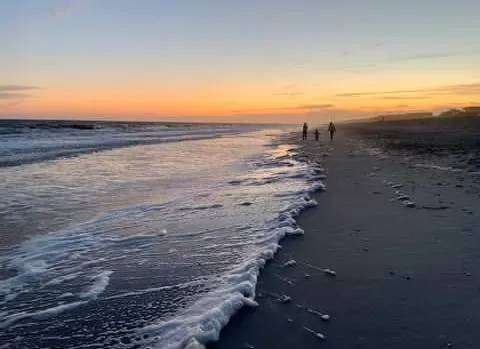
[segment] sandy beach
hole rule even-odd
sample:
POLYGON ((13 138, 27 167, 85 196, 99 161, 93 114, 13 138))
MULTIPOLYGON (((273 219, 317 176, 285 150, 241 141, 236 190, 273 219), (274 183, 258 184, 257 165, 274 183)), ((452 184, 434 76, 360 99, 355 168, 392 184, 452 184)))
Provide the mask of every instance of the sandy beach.
MULTIPOLYGON (((460 153, 465 157, 465 152, 448 152, 448 147, 435 156, 415 153, 415 147, 390 147, 384 145, 402 142, 378 142, 387 138, 379 128, 372 132, 371 125, 361 129, 352 126, 342 130, 334 142, 327 141, 325 136, 318 142, 311 140, 298 142, 311 161, 320 163, 327 171, 326 190, 313 195, 319 205, 302 213, 297 222, 305 231, 305 236, 284 238, 281 250, 262 272, 257 287, 258 308, 241 310, 223 330, 219 342, 210 345, 209 349, 238 348, 447 348, 478 348, 480 319, 480 237, 475 229, 479 226, 480 190, 479 177, 474 168, 452 166, 460 153), (377 136, 367 138, 368 129, 377 136)), ((413 133, 414 139, 424 140, 421 129, 413 133)))

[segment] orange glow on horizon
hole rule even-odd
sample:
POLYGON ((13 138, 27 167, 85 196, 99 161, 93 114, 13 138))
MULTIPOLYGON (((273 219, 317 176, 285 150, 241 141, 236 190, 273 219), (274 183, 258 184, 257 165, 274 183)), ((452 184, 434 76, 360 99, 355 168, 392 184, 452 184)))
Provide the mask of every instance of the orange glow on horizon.
MULTIPOLYGON (((321 118, 330 114, 345 115, 354 117, 371 116, 386 113, 417 111, 431 111, 475 104, 474 93, 458 93, 454 91, 430 90, 404 84, 360 84, 359 82, 350 84, 348 90, 339 83, 326 86, 309 85, 305 87, 301 86, 284 91, 272 92, 279 83, 260 83, 237 85, 233 83, 216 87, 208 86, 143 86, 132 88, 128 86, 101 86, 88 88, 84 86, 65 88, 47 88, 34 91, 30 97, 17 104, 7 108, 0 108, 0 116, 12 115, 66 117, 91 117, 133 119, 151 119, 174 118, 190 120, 229 118, 237 120, 256 121, 263 116, 269 116, 273 123, 275 115, 279 115, 279 121, 285 121, 290 114, 294 120, 303 115, 321 118), (344 91, 354 91, 351 96, 344 91)), ((441 86, 448 85, 444 82, 441 86)))

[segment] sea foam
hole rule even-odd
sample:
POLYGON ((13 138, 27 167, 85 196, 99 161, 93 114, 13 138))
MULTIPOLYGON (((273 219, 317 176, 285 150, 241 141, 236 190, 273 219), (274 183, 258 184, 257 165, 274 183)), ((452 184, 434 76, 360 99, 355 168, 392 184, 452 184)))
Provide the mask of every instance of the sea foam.
MULTIPOLYGON (((309 183, 309 187, 304 191, 295 193, 297 197, 293 202, 282 209, 271 228, 271 235, 264 240, 262 247, 256 255, 252 256, 251 260, 232 270, 223 277, 220 287, 213 290, 172 319, 147 326, 139 330, 140 337, 147 338, 142 340, 142 344, 150 348, 173 349, 204 349, 209 342, 218 341, 221 330, 235 313, 244 306, 257 307, 259 303, 255 302, 255 291, 258 277, 261 270, 268 260, 272 259, 280 247, 279 243, 286 235, 301 235, 305 232, 296 225, 295 219, 303 209, 317 205, 316 201, 310 197, 311 193, 320 190, 325 190, 325 186, 318 177, 318 173, 323 172, 318 164, 311 164, 304 169, 303 178, 309 183)), ((294 178, 298 178, 297 174, 294 178)))

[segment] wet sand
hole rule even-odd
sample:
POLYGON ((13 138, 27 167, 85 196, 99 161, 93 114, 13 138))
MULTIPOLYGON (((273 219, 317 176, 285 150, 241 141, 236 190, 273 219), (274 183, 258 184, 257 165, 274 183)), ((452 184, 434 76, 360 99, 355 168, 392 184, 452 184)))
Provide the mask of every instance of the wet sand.
POLYGON ((223 330, 219 342, 210 345, 209 349, 238 348, 403 348, 477 348, 480 340, 480 268, 480 188, 478 174, 468 170, 452 169, 444 164, 438 165, 433 158, 426 159, 406 151, 392 151, 365 137, 365 133, 350 130, 348 135, 340 133, 335 141, 299 141, 310 159, 320 163, 328 171, 327 190, 314 195, 319 205, 302 213, 297 222, 305 231, 305 236, 288 238, 282 241, 283 248, 263 270, 257 286, 258 308, 241 310, 223 330), (284 266, 289 260, 294 260, 296 265, 284 266), (335 276, 325 270, 335 271, 335 276))

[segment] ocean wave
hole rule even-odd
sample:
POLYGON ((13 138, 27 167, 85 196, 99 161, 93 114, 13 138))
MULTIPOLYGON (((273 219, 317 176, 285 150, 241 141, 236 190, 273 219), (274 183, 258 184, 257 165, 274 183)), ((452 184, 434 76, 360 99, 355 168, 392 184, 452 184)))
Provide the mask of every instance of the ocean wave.
MULTIPOLYGON (((155 149, 156 163, 135 162, 134 170, 122 177, 122 185, 101 193, 109 198, 107 204, 65 226, 49 232, 42 232, 2 251, 0 262, 2 273, 0 284, 0 304, 2 339, 15 333, 22 337, 19 346, 32 340, 30 333, 38 333, 38 347, 64 346, 62 339, 49 336, 55 331, 75 332, 77 326, 85 330, 68 340, 68 347, 82 348, 96 345, 111 348, 135 346, 157 348, 201 347, 218 338, 220 330, 237 310, 244 306, 255 306, 255 290, 259 273, 266 261, 274 257, 284 236, 305 234, 296 222, 296 217, 303 209, 316 205, 311 192, 326 189, 322 181, 326 173, 318 164, 308 162, 290 145, 279 144, 267 149, 262 147, 266 141, 256 134, 250 137, 219 139, 201 143, 203 150, 189 157, 181 157, 192 152, 186 143, 168 149, 179 153, 165 155, 161 148, 155 149), (129 188, 137 181, 144 181, 143 173, 148 170, 148 179, 161 177, 159 182, 149 181, 148 185, 153 194, 120 201, 119 188, 129 188), (208 163, 211 154, 215 154, 216 162, 208 163), (202 156, 205 150, 214 152, 202 156)), ((84 191, 88 183, 76 188, 77 192, 96 200, 96 191, 84 191)), ((50 195, 43 203, 63 205, 68 202, 50 195)), ((64 197, 66 191, 60 184, 53 191, 64 197)))
MULTIPOLYGON (((232 316, 240 309, 245 306, 256 307, 255 292, 258 277, 262 268, 268 260, 272 259, 280 247, 279 243, 286 235, 301 235, 305 232, 296 225, 295 219, 302 210, 317 205, 316 201, 309 196, 316 191, 325 189, 325 185, 317 179, 316 183, 311 184, 308 188, 300 193, 295 201, 282 209, 273 223, 269 236, 256 243, 261 247, 256 254, 248 261, 227 273, 220 282, 220 286, 205 295, 199 300, 172 319, 147 326, 139 330, 139 334, 143 339, 139 344, 152 348, 173 349, 187 348, 192 349, 204 349, 207 343, 219 340, 220 331, 229 321, 232 316)), ((317 178, 318 172, 324 172, 319 165, 311 165, 303 175, 304 179, 317 178)))
POLYGON ((0 167, 13 166, 81 155, 123 147, 208 139, 255 130, 252 125, 238 125, 174 124, 166 125, 162 124, 116 123, 86 122, 82 123, 56 121, 54 122, 19 122, 11 124, 0 124, 0 133, 2 137, 0 141, 0 167))

